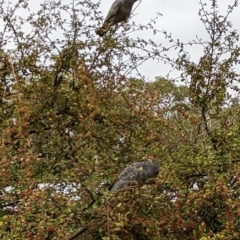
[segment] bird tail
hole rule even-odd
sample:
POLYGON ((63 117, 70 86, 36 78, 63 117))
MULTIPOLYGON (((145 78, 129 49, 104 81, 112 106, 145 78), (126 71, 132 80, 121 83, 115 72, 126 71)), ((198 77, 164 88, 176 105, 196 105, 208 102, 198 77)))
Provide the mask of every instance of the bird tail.
POLYGON ((96 34, 98 34, 101 38, 103 36, 110 30, 111 26, 110 24, 102 24, 104 25, 96 30, 96 34))

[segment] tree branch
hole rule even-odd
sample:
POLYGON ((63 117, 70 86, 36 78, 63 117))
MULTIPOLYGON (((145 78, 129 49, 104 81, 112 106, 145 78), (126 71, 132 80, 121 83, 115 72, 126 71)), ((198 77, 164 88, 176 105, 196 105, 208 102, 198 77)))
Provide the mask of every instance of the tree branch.
POLYGON ((69 237, 66 238, 66 240, 72 240, 76 238, 82 234, 87 230, 90 228, 88 227, 90 226, 86 225, 81 228, 79 230, 69 237))

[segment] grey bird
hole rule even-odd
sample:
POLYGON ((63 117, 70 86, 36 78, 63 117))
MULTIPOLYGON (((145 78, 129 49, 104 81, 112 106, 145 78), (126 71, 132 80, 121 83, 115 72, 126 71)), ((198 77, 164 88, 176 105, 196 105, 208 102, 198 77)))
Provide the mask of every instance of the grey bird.
POLYGON ((104 36, 109 30, 112 26, 117 24, 123 21, 126 21, 130 16, 132 9, 133 5, 137 0, 115 0, 115 1, 112 5, 104 21, 103 26, 96 30, 96 33, 100 36, 104 36))
POLYGON ((146 161, 144 162, 137 162, 130 165, 123 170, 118 177, 115 182, 111 185, 109 189, 111 193, 112 192, 117 191, 125 187, 130 186, 138 186, 140 187, 144 185, 147 179, 152 178, 157 176, 159 172, 159 165, 155 162, 150 161, 146 161))

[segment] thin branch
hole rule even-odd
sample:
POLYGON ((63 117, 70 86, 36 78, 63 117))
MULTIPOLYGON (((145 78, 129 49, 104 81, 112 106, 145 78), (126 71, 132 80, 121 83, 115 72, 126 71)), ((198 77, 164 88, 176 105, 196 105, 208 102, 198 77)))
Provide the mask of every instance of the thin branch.
POLYGON ((86 225, 81 228, 79 230, 69 237, 66 238, 66 240, 72 240, 76 238, 82 234, 89 229, 89 225, 86 225))

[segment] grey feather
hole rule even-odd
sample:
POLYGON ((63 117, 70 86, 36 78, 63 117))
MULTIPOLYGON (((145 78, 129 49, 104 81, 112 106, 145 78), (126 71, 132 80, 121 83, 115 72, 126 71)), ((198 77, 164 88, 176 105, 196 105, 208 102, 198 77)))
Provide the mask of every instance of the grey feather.
POLYGON ((132 10, 133 4, 138 0, 116 0, 112 5, 106 17, 102 27, 98 29, 97 29, 96 33, 100 36, 102 36, 106 34, 107 32, 111 27, 112 26, 117 24, 123 21, 126 21, 130 16, 132 10))
POLYGON ((159 166, 156 162, 146 161, 144 162, 137 162, 130 165, 123 170, 115 181, 110 188, 110 192, 113 192, 122 189, 123 187, 136 185, 140 186, 144 185, 147 179, 152 178, 157 176, 159 172, 159 166))

